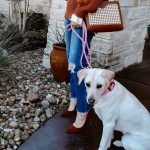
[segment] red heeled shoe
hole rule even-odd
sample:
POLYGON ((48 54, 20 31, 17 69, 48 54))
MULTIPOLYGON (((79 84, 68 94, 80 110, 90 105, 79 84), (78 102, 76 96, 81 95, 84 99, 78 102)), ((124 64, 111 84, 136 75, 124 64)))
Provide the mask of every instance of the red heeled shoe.
POLYGON ((69 126, 66 132, 67 133, 80 133, 84 132, 85 128, 85 125, 86 123, 80 128, 73 127, 75 126, 73 124, 69 126))
POLYGON ((76 110, 70 111, 67 110, 69 109, 66 109, 62 112, 61 117, 65 118, 74 117, 72 116, 76 115, 76 110))
POLYGON ((67 133, 80 133, 84 132, 86 126, 88 122, 91 122, 94 112, 93 110, 90 110, 88 113, 86 120, 83 126, 79 128, 77 128, 72 124, 69 126, 66 132, 67 133))
POLYGON ((86 120, 87 122, 91 121, 93 117, 95 112, 94 111, 92 108, 88 113, 86 120))

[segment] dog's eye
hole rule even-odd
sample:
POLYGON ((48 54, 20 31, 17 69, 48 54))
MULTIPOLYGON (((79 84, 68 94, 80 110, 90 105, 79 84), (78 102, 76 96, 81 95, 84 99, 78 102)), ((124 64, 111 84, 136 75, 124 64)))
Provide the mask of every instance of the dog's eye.
POLYGON ((98 84, 96 88, 99 89, 103 86, 100 84, 99 85, 98 84))
POLYGON ((86 83, 86 86, 89 87, 90 87, 90 83, 86 83))

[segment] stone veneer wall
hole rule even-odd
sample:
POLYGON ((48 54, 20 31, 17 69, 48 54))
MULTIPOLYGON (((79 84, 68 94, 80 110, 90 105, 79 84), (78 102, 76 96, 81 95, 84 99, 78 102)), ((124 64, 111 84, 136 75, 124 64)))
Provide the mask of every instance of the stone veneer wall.
POLYGON ((132 64, 139 63, 142 61, 143 51, 145 42, 145 38, 147 33, 147 27, 150 23, 150 1, 148 0, 120 0, 120 2, 124 23, 124 30, 122 31, 110 33, 102 33, 97 35, 93 41, 93 57, 95 61, 99 65, 103 66, 104 67, 108 67, 113 70, 118 71, 132 64))
POLYGON ((57 24, 57 28, 59 25, 59 27, 63 27, 63 28, 65 27, 64 16, 66 5, 66 1, 64 0, 51 0, 50 10, 49 21, 49 25, 47 37, 48 41, 47 39, 47 45, 45 49, 44 50, 43 62, 43 66, 47 68, 50 68, 49 55, 52 49, 52 44, 53 44, 50 39, 56 38, 54 38, 54 34, 52 32, 52 27, 55 32, 55 28, 57 24))
MULTIPOLYGON (((29 10, 34 10, 36 12, 40 12, 46 14, 48 14, 49 17, 49 9, 51 0, 29 0, 30 2, 29 10)), ((0 14, 9 15, 9 1, 7 0, 0 0, 0 14)))
POLYGON ((5 0, 0 0, 0 14, 4 14, 7 15, 9 14, 9 1, 5 0))
MULTIPOLYGON (((91 45, 92 54, 92 58, 94 66, 99 67, 108 67, 113 70, 118 71, 132 64, 139 63, 142 61, 143 51, 147 29, 148 24, 150 24, 150 0, 120 0, 120 2, 124 23, 124 29, 123 31, 108 33, 100 33, 95 36, 92 41, 92 47, 91 45)), ((51 0, 49 27, 53 25, 57 22, 59 25, 64 26, 64 13, 66 5, 65 0, 51 0)), ((47 41, 47 46, 44 51, 45 51, 45 54, 43 60, 43 66, 49 68, 49 56, 48 56, 51 50, 52 46, 52 44, 50 40, 47 41)), ((48 36, 53 37, 53 35, 51 32, 51 28, 49 28, 48 36)))

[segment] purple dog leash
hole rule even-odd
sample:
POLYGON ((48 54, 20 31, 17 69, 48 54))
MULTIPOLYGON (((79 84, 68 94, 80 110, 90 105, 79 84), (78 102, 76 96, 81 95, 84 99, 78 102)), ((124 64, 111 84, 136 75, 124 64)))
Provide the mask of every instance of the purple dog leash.
POLYGON ((67 30, 68 31, 72 30, 82 42, 82 52, 80 60, 81 67, 84 68, 86 67, 83 67, 82 60, 84 56, 86 60, 88 65, 86 68, 92 68, 91 65, 91 51, 87 42, 87 30, 84 20, 81 25, 83 31, 82 32, 82 37, 77 33, 71 25, 72 24, 70 24, 66 26, 67 30), (88 53, 87 55, 85 50, 87 47, 88 53), (71 28, 68 28, 69 27, 71 28))

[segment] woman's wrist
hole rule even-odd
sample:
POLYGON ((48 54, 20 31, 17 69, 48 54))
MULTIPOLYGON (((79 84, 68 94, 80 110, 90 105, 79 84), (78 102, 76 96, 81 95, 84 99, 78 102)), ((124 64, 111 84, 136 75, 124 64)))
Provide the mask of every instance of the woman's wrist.
POLYGON ((72 14, 71 19, 71 21, 75 22, 81 25, 83 20, 84 19, 80 18, 74 14, 72 14))

